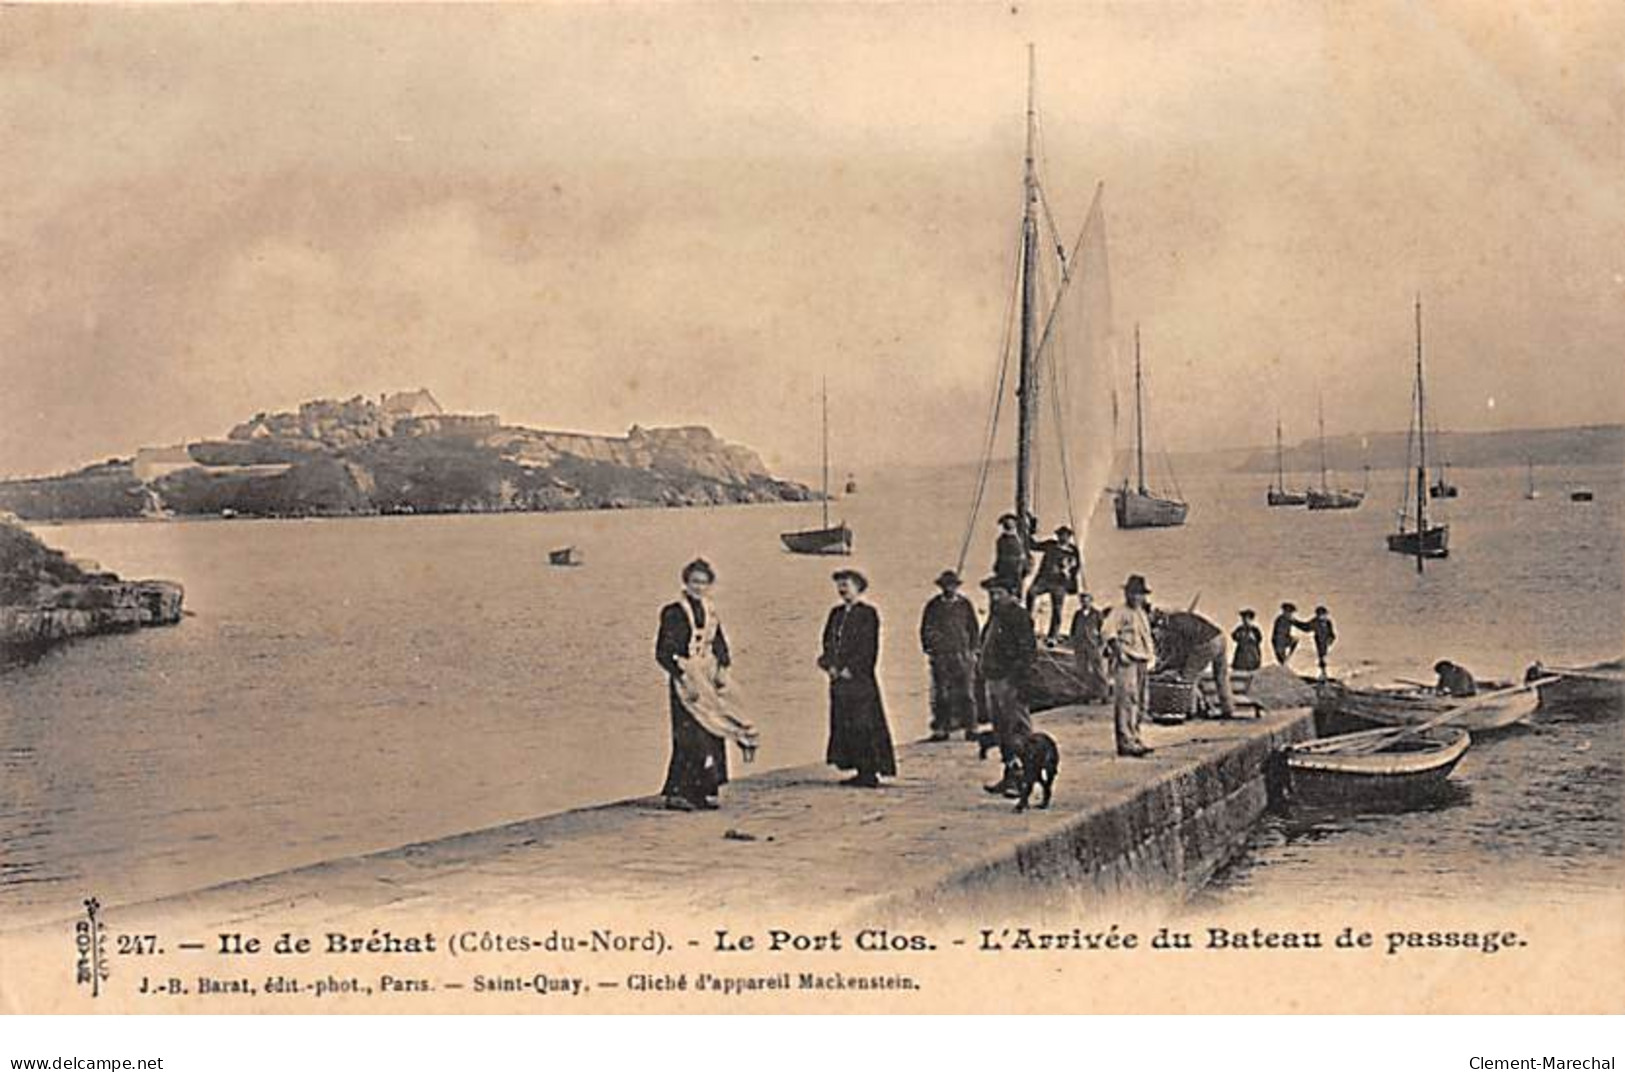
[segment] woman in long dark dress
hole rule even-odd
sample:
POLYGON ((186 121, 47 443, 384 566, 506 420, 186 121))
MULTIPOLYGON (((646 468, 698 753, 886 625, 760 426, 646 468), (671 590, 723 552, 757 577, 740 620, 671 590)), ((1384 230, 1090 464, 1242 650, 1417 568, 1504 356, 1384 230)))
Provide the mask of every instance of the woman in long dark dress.
POLYGON ((830 731, 825 760, 839 769, 856 771, 843 784, 866 788, 878 788, 880 776, 896 776, 896 765, 893 744, 875 674, 879 648, 879 615, 873 607, 860 599, 868 580, 857 570, 843 569, 832 574, 841 601, 830 613, 823 632, 823 648, 818 663, 830 678, 830 731))
POLYGON ((668 809, 686 811, 717 808, 712 800, 729 778, 724 738, 703 727, 684 701, 696 699, 699 683, 685 680, 685 666, 694 654, 695 629, 712 634, 710 647, 717 675, 725 675, 731 660, 728 643, 707 597, 716 576, 711 566, 701 558, 683 567, 682 576, 684 591, 679 600, 662 608, 655 655, 657 663, 667 672, 671 726, 672 751, 662 792, 668 809))

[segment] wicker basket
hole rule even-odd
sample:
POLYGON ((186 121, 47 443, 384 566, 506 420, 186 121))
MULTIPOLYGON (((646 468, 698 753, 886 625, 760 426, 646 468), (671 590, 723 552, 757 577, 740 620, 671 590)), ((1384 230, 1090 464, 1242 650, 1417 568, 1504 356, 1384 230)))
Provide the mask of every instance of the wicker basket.
POLYGON ((1173 680, 1154 680, 1149 683, 1148 694, 1148 712, 1155 721, 1166 723, 1181 723, 1196 714, 1198 695, 1196 684, 1173 680))

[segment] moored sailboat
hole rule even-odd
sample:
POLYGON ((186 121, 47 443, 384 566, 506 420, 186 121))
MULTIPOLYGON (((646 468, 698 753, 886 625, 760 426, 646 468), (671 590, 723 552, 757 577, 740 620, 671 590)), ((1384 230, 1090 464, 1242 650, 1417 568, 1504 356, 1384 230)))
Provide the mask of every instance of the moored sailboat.
POLYGON ((843 521, 831 526, 829 516, 829 500, 828 427, 827 382, 821 387, 822 419, 822 481, 821 492, 822 524, 821 528, 784 533, 780 537, 783 546, 792 553, 814 555, 849 555, 853 546, 853 532, 843 521))
POLYGON ((1113 493, 1116 524, 1119 530, 1182 526, 1186 520, 1189 506, 1183 500, 1155 494, 1148 488, 1145 459, 1145 427, 1143 397, 1143 380, 1139 325, 1135 327, 1135 343, 1136 485, 1131 489, 1126 479, 1113 493))
POLYGON ((1308 497, 1303 493, 1287 491, 1284 480, 1284 463, 1281 419, 1278 412, 1276 426, 1276 454, 1277 468, 1276 481, 1267 491, 1267 505, 1271 507, 1305 505, 1308 497))
POLYGON ((1362 505, 1366 492, 1330 487, 1326 455, 1323 399, 1317 399, 1317 412, 1319 439, 1320 487, 1306 489, 1306 504, 1308 509, 1316 511, 1354 509, 1362 505))
POLYGON ((1390 551, 1415 557, 1417 571, 1422 572, 1425 559, 1449 557, 1449 527, 1445 524, 1429 524, 1427 515, 1428 493, 1428 478, 1425 393, 1425 382, 1423 366, 1422 317, 1421 301, 1418 295, 1415 308, 1416 352, 1413 392, 1417 450, 1416 467, 1407 482, 1405 494, 1401 502, 1398 532, 1387 535, 1387 546, 1390 551), (1414 527, 1410 526, 1411 491, 1414 486, 1414 527))

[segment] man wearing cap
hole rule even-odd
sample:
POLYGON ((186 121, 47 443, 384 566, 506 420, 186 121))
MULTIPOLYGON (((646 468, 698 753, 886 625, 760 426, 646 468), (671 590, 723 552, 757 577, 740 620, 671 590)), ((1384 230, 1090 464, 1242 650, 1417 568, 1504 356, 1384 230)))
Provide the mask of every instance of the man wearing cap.
POLYGON ((981 582, 990 595, 989 617, 981 641, 980 665, 986 685, 991 719, 998 738, 1004 769, 1000 782, 984 787, 988 792, 1012 794, 1018 783, 1018 740, 1031 734, 1032 726, 1025 692, 1037 648, 1032 622, 1015 589, 995 575, 981 582))
POLYGON ((1156 660, 1156 651, 1146 601, 1150 591, 1143 576, 1134 573, 1127 580, 1124 587, 1124 603, 1112 609, 1106 618, 1102 628, 1114 674, 1114 710, 1117 753, 1122 756, 1141 757, 1153 752, 1140 738, 1140 726, 1145 711, 1149 666, 1156 660))
POLYGON ((1280 606, 1280 612, 1273 621, 1271 635, 1272 648, 1278 664, 1286 665, 1297 647, 1298 643, 1293 631, 1309 629, 1309 623, 1298 621, 1295 617, 1297 609, 1294 603, 1284 601, 1280 606))
POLYGON ((1085 696, 1103 699, 1109 692, 1109 671, 1106 666, 1103 627, 1104 617, 1088 591, 1080 594, 1080 608, 1073 617, 1070 629, 1070 637, 1073 648, 1075 672, 1086 687, 1085 696))
POLYGON ((968 738, 974 734, 973 672, 980 627, 974 607, 960 592, 961 579, 954 570, 945 570, 935 579, 940 591, 925 604, 920 627, 921 646, 928 659, 931 673, 931 741, 946 741, 955 730, 963 730, 968 738))
POLYGON ((1017 516, 1012 513, 1006 513, 999 518, 1000 533, 997 539, 993 575, 1012 592, 1019 594, 1030 567, 1030 557, 1027 546, 1027 541, 1020 531, 1017 516))
POLYGON ((1337 638, 1336 632, 1328 608, 1322 605, 1315 608, 1313 617, 1304 630, 1312 633, 1316 649, 1319 675, 1322 680, 1327 679, 1327 657, 1337 638))
POLYGON ((1050 617, 1047 638, 1052 643, 1059 635, 1066 598, 1080 591, 1081 555, 1074 541, 1071 528, 1064 525, 1056 529, 1054 539, 1037 541, 1032 548, 1042 553, 1034 581, 1026 596, 1026 606, 1030 615, 1035 614, 1039 598, 1046 595, 1050 601, 1050 617))

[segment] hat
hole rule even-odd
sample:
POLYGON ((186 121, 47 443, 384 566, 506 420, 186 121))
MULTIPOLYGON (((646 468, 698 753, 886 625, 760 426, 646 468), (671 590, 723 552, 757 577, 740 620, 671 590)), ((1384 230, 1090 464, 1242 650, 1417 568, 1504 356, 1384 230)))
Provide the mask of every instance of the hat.
POLYGON ((1246 618, 1252 618, 1256 616, 1256 614, 1254 610, 1250 608, 1244 608, 1239 611, 1241 617, 1246 618))
POLYGON ((1065 536, 1069 537, 1075 534, 1074 533, 1073 529, 1066 525, 1062 525, 1055 530, 1056 536, 1065 536))
POLYGON ((867 590, 868 584, 866 576, 858 570, 850 568, 842 568, 833 572, 831 576, 832 581, 838 582, 844 579, 851 580, 858 588, 860 592, 867 590))
POLYGON ((997 575, 992 575, 983 579, 980 583, 980 587, 990 592, 996 590, 1012 591, 1011 585, 1004 578, 997 575))
POLYGON ((697 558, 682 567, 681 580, 686 583, 696 574, 703 573, 712 584, 716 579, 715 570, 708 561, 702 558, 697 558))
POLYGON ((948 569, 941 572, 935 580, 935 584, 942 587, 958 586, 963 582, 957 572, 951 569, 948 569))
POLYGON ((1323 605, 1317 605, 1314 610, 1314 615, 1325 615, 1329 614, 1328 608, 1323 605))
POLYGON ((1443 673, 1450 669, 1454 669, 1454 664, 1447 660, 1440 660, 1434 664, 1433 669, 1435 673, 1443 673))
POLYGON ((1283 602, 1281 605, 1281 611, 1288 614, 1295 613, 1297 609, 1296 605, 1290 602, 1283 602))
POLYGON ((1019 520, 1015 514, 1007 512, 1001 515, 998 519, 998 524, 1003 525, 1007 523, 1015 523, 1019 520))
POLYGON ((1125 583, 1124 588, 1125 594, 1137 593, 1147 595, 1151 593, 1144 576, 1137 574, 1131 574, 1125 583))

